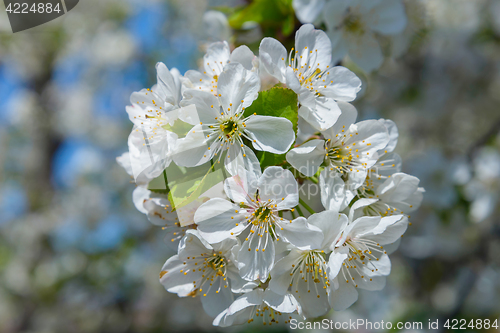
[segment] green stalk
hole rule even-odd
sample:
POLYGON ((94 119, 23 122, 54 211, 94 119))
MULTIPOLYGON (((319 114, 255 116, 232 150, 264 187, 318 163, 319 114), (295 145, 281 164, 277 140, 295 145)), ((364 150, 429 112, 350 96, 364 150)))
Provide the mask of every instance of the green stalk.
POLYGON ((298 205, 294 208, 296 208, 300 216, 305 217, 305 216, 299 206, 298 205))
POLYGON ((299 202, 301 206, 302 205, 309 213, 314 214, 315 212, 309 205, 305 203, 303 199, 299 198, 299 202))
POLYGON ((318 180, 316 177, 312 176, 313 177, 307 177, 307 179, 311 180, 313 183, 318 184, 319 181, 318 180))

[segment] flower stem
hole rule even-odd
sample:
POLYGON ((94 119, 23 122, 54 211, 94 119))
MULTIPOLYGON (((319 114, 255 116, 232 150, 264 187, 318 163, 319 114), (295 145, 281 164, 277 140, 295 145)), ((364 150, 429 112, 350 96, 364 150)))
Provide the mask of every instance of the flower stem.
POLYGON ((306 203, 305 203, 303 199, 299 198, 299 202, 301 206, 302 205, 309 213, 314 214, 315 214, 315 211, 306 203))
POLYGON ((313 176, 306 178, 310 180, 314 183, 317 184, 319 183, 317 182, 319 182, 317 178, 313 176))
POLYGON ((299 206, 298 204, 295 208, 296 208, 298 213, 299 213, 300 216, 305 217, 305 216, 302 211, 300 207, 299 206))

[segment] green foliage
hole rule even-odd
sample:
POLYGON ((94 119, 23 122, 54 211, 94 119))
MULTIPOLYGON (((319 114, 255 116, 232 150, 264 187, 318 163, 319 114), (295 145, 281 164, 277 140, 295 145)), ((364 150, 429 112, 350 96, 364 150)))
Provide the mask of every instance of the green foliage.
MULTIPOLYGON (((276 86, 269 90, 260 92, 258 98, 245 111, 245 117, 255 113, 259 115, 282 117, 292 121, 294 132, 297 133, 298 111, 298 103, 296 93, 289 89, 276 86)), ((286 161, 285 154, 278 155, 267 152, 257 152, 257 156, 261 163, 262 168, 273 165, 283 165, 286 161)))
POLYGON ((247 117, 255 113, 259 115, 281 117, 288 119, 292 122, 295 133, 297 132, 298 112, 298 102, 296 93, 290 89, 279 87, 274 87, 265 91, 259 92, 258 98, 247 108, 245 110, 244 116, 247 117))
POLYGON ((292 0, 253 0, 249 5, 241 8, 232 14, 229 18, 229 23, 233 29, 241 29, 246 22, 256 22, 262 27, 265 34, 268 35, 273 32, 280 31, 285 36, 292 34, 295 29, 295 14, 292 5, 292 0))

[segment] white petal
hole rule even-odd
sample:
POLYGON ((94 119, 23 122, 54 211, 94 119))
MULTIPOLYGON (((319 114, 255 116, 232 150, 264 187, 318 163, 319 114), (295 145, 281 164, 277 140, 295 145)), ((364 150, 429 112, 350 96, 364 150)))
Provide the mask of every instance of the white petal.
POLYGON ((140 128, 134 127, 128 139, 129 154, 133 175, 137 185, 144 185, 161 174, 165 168, 169 166, 172 160, 172 156, 177 144, 177 135, 158 127, 157 131, 145 130, 140 128))
MULTIPOLYGON (((241 278, 238 268, 234 265, 229 265, 226 273, 230 280, 231 284, 231 291, 234 293, 246 293, 251 291, 256 288, 259 284, 259 282, 252 281, 248 281, 241 278)), ((237 252, 239 251, 239 246, 237 252)))
POLYGON ((258 178, 256 178, 254 173, 248 172, 241 167, 239 169, 239 174, 232 177, 227 178, 224 183, 224 190, 227 196, 232 200, 237 203, 247 203, 251 201, 254 197, 257 190, 258 182, 258 178))
POLYGON ((370 239, 382 245, 389 244, 396 242, 403 235, 406 230, 408 226, 408 218, 403 215, 395 215, 393 216, 383 217, 377 227, 361 237, 370 239))
POLYGON ((296 145, 298 145, 302 144, 313 136, 317 131, 317 129, 313 127, 310 123, 304 120, 305 119, 300 116, 300 110, 303 107, 299 108, 299 114, 297 128, 298 128, 297 132, 296 145))
POLYGON ((349 132, 354 135, 348 139, 345 143, 349 147, 352 143, 356 143, 359 151, 360 158, 366 161, 371 160, 373 161, 366 167, 370 167, 375 164, 377 155, 376 154, 377 151, 386 147, 389 141, 389 135, 385 126, 383 126, 378 120, 366 120, 350 125, 349 132), (353 134, 358 132, 358 136, 353 134))
POLYGON ((212 157, 214 153, 214 149, 208 149, 214 141, 213 136, 208 140, 206 140, 202 125, 195 125, 188 133, 185 138, 178 139, 176 143, 176 150, 173 155, 173 160, 177 165, 182 166, 192 167, 201 165, 209 161, 212 157))
MULTIPOLYGON (((215 81, 213 77, 195 70, 187 70, 182 80, 183 86, 184 84, 185 89, 184 93, 189 90, 194 89, 201 91, 209 92, 214 88, 212 88, 215 81)), ((182 104, 182 100, 181 102, 180 104, 182 104)))
POLYGON ((375 194, 380 197, 381 200, 389 203, 402 201, 410 197, 413 193, 417 191, 420 180, 416 177, 403 173, 395 173, 382 184, 377 187, 375 194))
POLYGON ((322 71, 326 69, 331 63, 331 50, 332 48, 330 40, 324 31, 320 30, 316 30, 312 24, 303 24, 296 33, 295 40, 295 50, 299 52, 295 55, 298 61, 298 66, 313 66, 318 68, 322 71))
POLYGON ((123 154, 116 158, 117 163, 123 168, 124 168, 128 175, 133 176, 133 172, 130 157, 130 153, 128 152, 123 153, 123 154))
POLYGON ((184 275, 184 270, 187 268, 183 261, 179 259, 177 255, 174 255, 167 260, 163 266, 160 281, 167 291, 178 294, 178 296, 183 297, 188 295, 194 288, 192 276, 191 274, 195 274, 196 276, 195 281, 198 276, 201 277, 201 272, 196 273, 192 271, 189 276, 184 275))
POLYGON ((368 206, 378 201, 379 201, 379 199, 373 198, 361 198, 355 202, 351 207, 349 211, 349 220, 352 221, 362 216, 355 215, 360 212, 359 211, 357 212, 358 209, 368 206))
POLYGON ((148 213, 147 209, 144 206, 144 202, 150 197, 151 191, 150 191, 146 188, 138 186, 134 189, 132 197, 134 205, 141 213, 146 214, 148 213))
POLYGON ((193 104, 196 108, 196 112, 187 114, 182 112, 181 119, 186 122, 193 125, 199 124, 200 122, 210 124, 217 123, 216 118, 220 116, 220 111, 218 99, 211 93, 204 91, 192 90, 188 90, 184 92, 184 98, 181 103, 181 106, 185 107, 193 104))
POLYGON ((288 119, 276 117, 253 115, 245 122, 246 126, 246 132, 252 140, 253 147, 258 150, 272 152, 270 153, 281 154, 286 153, 293 143, 295 139, 295 135, 292 124, 288 119))
POLYGON ((327 97, 342 101, 349 102, 355 99, 357 92, 359 92, 361 88, 361 80, 352 72, 346 68, 341 66, 336 66, 328 70, 329 74, 325 78, 327 83, 326 88, 321 91, 321 94, 327 97))
POLYGON ((342 112, 337 121, 334 125, 325 131, 322 132, 327 140, 328 139, 335 140, 338 133, 340 133, 343 128, 349 128, 355 121, 357 117, 357 111, 354 106, 348 103, 339 101, 337 104, 342 112))
POLYGON ((152 198, 144 201, 143 207, 146 209, 149 221, 155 225, 159 226, 163 226, 172 225, 178 221, 177 212, 173 211, 172 213, 170 202, 165 198, 152 198))
POLYGON ((299 110, 299 115, 311 125, 318 130, 321 131, 327 130, 329 128, 334 125, 342 113, 337 103, 333 99, 321 97, 315 98, 315 103, 314 108, 312 108, 302 105, 299 110))
POLYGON ((233 62, 240 63, 244 68, 248 70, 252 70, 253 66, 253 61, 254 57, 255 57, 253 53, 246 45, 242 45, 233 50, 230 57, 230 61, 233 62))
POLYGON ((346 208, 353 197, 347 195, 345 184, 340 174, 337 171, 326 168, 320 173, 319 183, 321 192, 321 201, 325 209, 339 212, 346 208))
POLYGON ((347 44, 344 38, 344 35, 341 29, 332 29, 327 32, 332 44, 332 62, 333 64, 337 63, 343 59, 346 55, 348 51, 347 50, 347 44))
POLYGON ((383 55, 378 42, 372 34, 367 32, 359 36, 347 39, 346 41, 349 57, 360 67, 366 72, 370 72, 378 68, 382 65, 383 59, 383 55))
POLYGON ((230 114, 241 113, 243 107, 247 107, 251 105, 253 101, 257 98, 260 87, 260 78, 256 72, 248 71, 240 63, 231 63, 226 65, 223 72, 219 75, 217 89, 220 96, 221 105, 224 111, 230 114))
POLYGON ((379 119, 379 123, 380 121, 386 128, 388 132, 389 136, 390 139, 388 145, 384 149, 388 152, 392 152, 395 148, 397 144, 398 140, 399 133, 398 132, 397 126, 394 122, 394 121, 387 119, 379 119))
POLYGON ((266 289, 264 293, 264 302, 276 311, 284 313, 291 313, 299 310, 299 305, 295 298, 289 293, 282 295, 274 293, 271 289, 266 289))
POLYGON ((204 67, 206 72, 212 75, 219 75, 223 71, 224 67, 229 61, 230 55, 230 51, 228 43, 225 41, 221 42, 215 42, 209 45, 207 52, 204 57, 204 67))
POLYGON ((347 227, 344 234, 353 238, 359 235, 363 235, 369 233, 377 227, 381 220, 381 216, 363 216, 350 223, 347 227))
POLYGON ((179 252, 178 256, 180 260, 185 260, 189 257, 198 256, 202 253, 211 252, 213 248, 202 236, 198 230, 194 229, 189 229, 186 233, 185 237, 180 241, 178 251, 179 252))
MULTIPOLYGON (((251 173, 244 179, 254 180, 258 179, 262 174, 261 170, 260 163, 255 154, 250 148, 244 145, 235 158, 231 160, 225 164, 226 169, 232 176, 241 175, 241 169, 245 170, 245 173, 251 173)), ((252 192, 252 194, 256 191, 252 192)))
POLYGON ((297 17, 301 23, 313 23, 318 16, 322 11, 326 0, 293 0, 292 5, 297 16, 297 17))
POLYGON ((381 253, 372 253, 379 259, 376 261, 372 260, 370 266, 364 265, 361 268, 362 273, 366 275, 371 277, 376 276, 386 276, 390 274, 391 270, 391 262, 388 255, 384 253, 380 254, 381 253))
POLYGON ((323 285, 316 283, 310 279, 306 282, 305 280, 299 279, 294 279, 292 289, 294 294, 298 296, 297 298, 300 303, 303 314, 306 318, 313 318, 324 315, 330 308, 327 292, 323 287, 323 285))
POLYGON ((422 202, 423 198, 423 193, 425 192, 424 188, 419 187, 414 193, 407 198, 402 201, 398 202, 392 202, 391 205, 396 208, 401 212, 406 214, 407 213, 417 210, 420 206, 422 202))
POLYGON ((164 100, 170 104, 174 105, 178 105, 181 99, 181 86, 179 78, 180 75, 177 70, 173 69, 169 71, 166 65, 160 62, 156 64, 157 76, 157 88, 158 92, 164 100))
POLYGON ((241 277, 249 281, 258 280, 262 282, 266 281, 274 264, 275 252, 274 242, 268 232, 261 237, 256 234, 250 235, 248 237, 248 241, 244 241, 238 254, 238 267, 241 277))
POLYGON ((286 66, 285 61, 287 58, 287 52, 284 46, 280 42, 273 38, 265 37, 261 42, 259 49, 259 54, 260 62, 269 73, 281 82, 285 83, 285 72, 286 66))
POLYGON ((276 228, 275 232, 282 238, 296 247, 302 250, 320 249, 324 238, 323 234, 319 228, 308 223, 304 217, 299 217, 291 221, 283 219, 276 223, 276 228))
POLYGON ((323 162, 325 157, 326 150, 325 149, 325 144, 323 140, 316 139, 309 141, 298 147, 293 149, 287 153, 286 158, 289 163, 296 169, 303 174, 309 177, 314 175, 317 171, 323 162))
POLYGON ((298 188, 298 184, 290 170, 284 169, 281 167, 271 166, 266 168, 259 180, 257 186, 259 190, 259 195, 262 201, 274 200, 278 205, 278 210, 289 209, 298 205, 299 197, 298 188))
POLYGON ((215 317, 226 309, 233 303, 234 299, 233 293, 232 293, 230 288, 216 288, 219 286, 212 285, 205 294, 200 297, 204 311, 211 317, 215 317))
POLYGON ((329 278, 332 282, 337 276, 342 268, 345 259, 349 256, 345 253, 335 252, 333 252, 330 256, 328 264, 329 272, 328 270, 329 278))
POLYGON ((297 94, 301 104, 305 104, 309 105, 314 102, 314 94, 310 93, 306 88, 302 87, 297 75, 292 67, 287 67, 285 71, 285 76, 286 84, 287 88, 291 89, 297 94))
POLYGON ((339 238, 341 233, 347 225, 348 221, 347 216, 336 211, 331 210, 327 210, 322 212, 311 215, 308 219, 308 223, 320 229, 324 235, 324 239, 321 245, 318 249, 324 250, 327 252, 334 247, 336 242, 339 238))
POLYGON ((269 284, 269 288, 274 292, 281 295, 285 295, 289 288, 291 278, 290 274, 294 267, 291 265, 296 265, 298 259, 302 256, 302 251, 296 250, 298 249, 293 249, 289 254, 278 261, 273 268, 271 272, 271 280, 269 284))
POLYGON ((407 23, 407 19, 404 6, 401 0, 383 0, 385 1, 380 1, 378 5, 370 11, 370 15, 367 15, 367 23, 370 28, 375 31, 382 34, 389 35, 397 34, 403 31, 407 23))
POLYGON ((246 323, 251 317, 252 313, 254 307, 263 304, 263 298, 264 292, 262 289, 258 288, 237 298, 229 307, 229 308, 217 316, 213 322, 213 325, 216 326, 224 327, 246 323))
POLYGON ((323 19, 326 25, 329 30, 333 30, 342 24, 344 19, 347 12, 348 7, 352 4, 352 0, 337 0, 333 1, 327 1, 324 8, 323 13, 323 19))
POLYGON ((229 237, 238 235, 246 226, 246 219, 244 214, 239 213, 240 207, 226 200, 218 198, 213 198, 208 201, 199 207, 195 214, 194 219, 197 225, 201 235, 211 243, 217 243, 229 237))
POLYGON ((335 311, 342 311, 350 307, 353 303, 357 301, 358 297, 358 293, 356 289, 352 283, 346 283, 345 281, 338 278, 340 280, 339 284, 339 288, 329 294, 329 300, 330 304, 335 311))

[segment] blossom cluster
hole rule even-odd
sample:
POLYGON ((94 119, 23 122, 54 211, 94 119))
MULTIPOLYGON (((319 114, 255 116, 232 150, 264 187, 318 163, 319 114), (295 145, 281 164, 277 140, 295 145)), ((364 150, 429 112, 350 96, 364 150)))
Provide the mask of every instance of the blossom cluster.
POLYGON ((258 57, 245 45, 231 51, 227 42, 216 42, 209 46, 200 71, 190 70, 183 75, 159 62, 157 66, 157 85, 132 94, 127 112, 134 126, 128 140, 129 151, 117 160, 135 180, 134 205, 154 223, 166 230, 168 243, 176 253, 166 261, 160 272, 160 281, 168 291, 182 297, 200 297, 204 309, 216 326, 229 326, 258 320, 265 324, 286 323, 293 318, 301 319, 322 316, 331 309, 344 310, 357 301, 358 289, 381 290, 392 268, 388 254, 396 249, 409 224, 409 214, 420 206, 424 190, 420 187, 418 178, 401 172, 401 159, 394 151, 399 136, 395 123, 387 119, 356 121, 357 111, 351 103, 361 88, 361 80, 347 68, 336 65, 332 58, 332 44, 325 32, 305 23, 296 33, 295 47, 288 52, 280 42, 272 38, 264 38, 260 44, 258 57), (310 183, 318 187, 318 196, 300 193, 299 184, 310 183), (322 207, 318 212, 310 206, 320 202, 322 207), (165 181, 164 190, 156 189, 158 182, 165 181))

